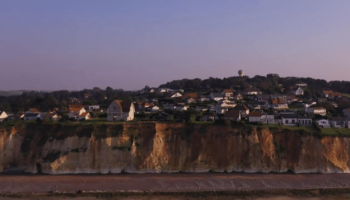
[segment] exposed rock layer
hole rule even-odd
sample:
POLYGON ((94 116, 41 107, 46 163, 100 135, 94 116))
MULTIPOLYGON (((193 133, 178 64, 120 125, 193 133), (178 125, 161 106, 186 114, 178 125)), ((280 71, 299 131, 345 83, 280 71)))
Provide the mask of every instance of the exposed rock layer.
POLYGON ((79 173, 119 173, 123 171, 131 173, 188 172, 206 172, 210 171, 221 172, 286 172, 290 170, 296 173, 338 173, 349 172, 350 138, 344 137, 317 137, 311 134, 302 134, 298 132, 277 130, 273 132, 267 130, 238 128, 227 126, 218 126, 154 123, 141 123, 138 124, 83 126, 69 125, 65 126, 59 125, 31 125, 24 128, 14 129, 16 128, 0 129, 0 170, 15 169, 35 173, 40 172, 54 174, 79 173))

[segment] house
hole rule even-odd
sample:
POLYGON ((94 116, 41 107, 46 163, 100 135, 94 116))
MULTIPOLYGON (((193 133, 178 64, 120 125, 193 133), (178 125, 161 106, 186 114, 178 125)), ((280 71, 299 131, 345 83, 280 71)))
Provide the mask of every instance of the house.
POLYGON ((210 101, 211 100, 210 95, 200 95, 198 99, 198 101, 202 102, 205 101, 210 101))
POLYGON ((296 126, 297 122, 298 124, 298 120, 297 116, 293 115, 283 115, 282 118, 282 123, 283 125, 292 126, 296 126))
POLYGON ((198 111, 203 112, 203 111, 207 111, 209 109, 207 107, 197 106, 195 109, 198 111))
POLYGON ((39 113, 26 113, 24 116, 23 120, 26 121, 31 120, 42 119, 41 114, 39 113))
POLYGON ((300 83, 296 83, 295 86, 302 87, 307 87, 307 83, 299 82, 300 83))
POLYGON ((304 103, 302 103, 302 104, 304 108, 310 107, 314 105, 317 105, 317 102, 315 101, 308 101, 304 103))
POLYGON ((243 95, 242 94, 238 92, 234 92, 233 95, 232 99, 235 100, 242 100, 243 99, 243 95))
POLYGON ((312 126, 312 118, 310 117, 298 117, 297 120, 298 120, 298 124, 301 126, 312 126))
POLYGON ((215 106, 215 112, 218 114, 223 114, 229 109, 219 106, 215 106))
POLYGON ((287 102, 290 103, 298 101, 298 98, 294 95, 288 95, 287 98, 287 102))
POLYGON ((43 113, 42 115, 42 119, 45 120, 53 120, 58 121, 59 119, 58 115, 56 113, 48 112, 47 113, 43 113))
POLYGON ((345 109, 343 111, 343 115, 348 118, 350 118, 350 108, 345 109))
POLYGON ((31 108, 24 113, 24 114, 31 113, 39 114, 41 112, 36 108, 31 108))
POLYGON ((224 89, 222 93, 222 95, 223 95, 225 99, 233 99, 233 90, 231 89, 224 89))
POLYGON ((321 107, 309 107, 305 108, 305 113, 317 115, 325 116, 327 113, 325 108, 321 107))
POLYGON ((341 93, 332 91, 333 90, 324 90, 321 92, 321 96, 325 97, 326 98, 333 99, 337 97, 341 97, 341 93))
POLYGON ((210 99, 214 101, 218 101, 223 99, 223 97, 222 93, 210 93, 210 99))
POLYGON ((261 122, 264 124, 275 124, 275 117, 276 116, 272 115, 263 114, 261 117, 261 122))
MULTIPOLYGON (((69 118, 73 118, 77 120, 86 119, 86 116, 84 113, 87 113, 84 107, 82 106, 84 105, 78 104, 70 104, 69 107, 69 111, 68 116, 69 118)), ((89 118, 89 114, 87 117, 88 118, 89 118)))
POLYGON ((276 104, 272 104, 271 107, 274 109, 288 109, 289 108, 287 103, 274 103, 276 104))
POLYGON ((198 94, 196 93, 188 93, 181 96, 182 99, 194 98, 194 99, 198 98, 198 94))
POLYGON ((324 128, 329 128, 330 126, 329 120, 323 119, 319 120, 316 120, 316 123, 319 127, 324 128))
POLYGON ((180 105, 176 104, 174 107, 175 110, 184 111, 185 111, 190 107, 187 105, 180 105))
POLYGON ((255 95, 262 94, 260 90, 259 89, 247 88, 249 89, 245 89, 243 92, 244 95, 255 95))
POLYGON ((345 127, 344 118, 339 117, 335 117, 331 119, 330 118, 329 122, 331 126, 332 127, 336 128, 340 128, 345 127))
POLYGON ((253 111, 255 112, 251 112, 248 114, 249 122, 254 122, 252 123, 257 122, 261 122, 262 112, 258 111, 253 111))
POLYGON ((163 104, 164 111, 165 110, 174 110, 175 107, 174 104, 163 104))
POLYGON ((91 119, 90 113, 86 112, 85 113, 79 114, 77 119, 80 120, 87 120, 91 119))
POLYGON ((7 113, 4 111, 0 111, 0 122, 4 120, 8 117, 7 113))
POLYGON ((173 92, 171 93, 164 98, 173 98, 180 97, 183 95, 178 92, 173 92))
POLYGON ((85 100, 86 98, 87 100, 90 96, 90 94, 86 93, 84 95, 85 100))
POLYGON ((158 88, 158 93, 168 93, 172 91, 172 89, 168 88, 158 88))
POLYGON ((148 108, 152 105, 150 103, 146 102, 135 102, 137 103, 133 106, 135 106, 135 110, 140 111, 146 111, 144 110, 148 108))
POLYGON ((295 90, 293 90, 293 94, 297 96, 302 95, 304 95, 304 90, 300 87, 299 87, 295 90))
POLYGON ((114 100, 109 106, 107 110, 107 120, 110 121, 130 121, 134 119, 135 108, 133 103, 131 102, 124 101, 120 100, 114 100))
POLYGON ((187 99, 184 101, 187 103, 196 103, 196 99, 191 97, 187 99))
POLYGON ((241 117, 245 117, 248 116, 249 112, 249 108, 246 106, 242 104, 240 104, 236 106, 232 109, 235 110, 236 110, 240 111, 241 115, 241 117))
POLYGON ((98 105, 88 105, 87 107, 86 105, 87 110, 96 110, 100 109, 100 106, 98 105))
POLYGON ((154 106, 152 107, 151 108, 151 112, 158 112, 159 111, 159 107, 158 106, 154 106))
POLYGON ((156 88, 151 88, 147 86, 144 87, 146 88, 141 89, 140 93, 143 94, 155 93, 156 92, 156 88))
POLYGON ((224 118, 227 119, 233 120, 236 121, 240 121, 241 119, 241 112, 238 110, 228 110, 230 111, 226 111, 224 115, 224 118))
POLYGON ((201 121, 215 121, 215 115, 211 114, 203 114, 201 117, 201 121))
POLYGON ((223 107, 226 108, 233 108, 237 105, 236 102, 228 100, 220 100, 219 102, 218 100, 217 106, 223 107))

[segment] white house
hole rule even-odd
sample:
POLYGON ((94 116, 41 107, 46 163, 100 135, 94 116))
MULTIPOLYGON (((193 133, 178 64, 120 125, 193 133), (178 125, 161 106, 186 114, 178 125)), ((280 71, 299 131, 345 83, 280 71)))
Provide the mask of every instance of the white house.
POLYGON ((297 96, 300 95, 304 95, 304 90, 300 87, 297 88, 297 89, 293 91, 293 94, 297 96))
POLYGON ((296 126, 296 125, 298 121, 296 116, 282 116, 282 123, 283 125, 292 126, 296 126))
POLYGON ((210 93, 210 96, 211 100, 218 101, 223 99, 223 94, 219 93, 210 93))
POLYGON ((119 100, 114 100, 110 105, 107 110, 107 120, 110 121, 130 121, 134 119, 135 108, 133 103, 119 100))
POLYGON ((319 120, 316 120, 316 123, 319 127, 324 128, 329 128, 330 126, 329 120, 323 119, 319 120))
POLYGON ((4 120, 8 117, 7 113, 4 111, 0 111, 0 122, 4 120))

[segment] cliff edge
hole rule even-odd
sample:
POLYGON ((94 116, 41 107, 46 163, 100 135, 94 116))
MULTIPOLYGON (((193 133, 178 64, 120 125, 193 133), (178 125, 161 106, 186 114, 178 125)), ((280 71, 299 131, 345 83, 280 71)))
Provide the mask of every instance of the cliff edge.
POLYGON ((313 134, 283 129, 272 130, 260 127, 247 128, 242 127, 211 125, 197 125, 166 123, 140 123, 138 124, 96 125, 87 125, 83 126, 55 124, 29 124, 25 127, 13 127, 0 129, 0 170, 17 170, 34 173, 64 174, 91 173, 119 173, 123 172, 134 173, 189 172, 197 173, 202 172, 283 172, 292 171, 296 173, 349 173, 350 137, 321 137, 313 134))

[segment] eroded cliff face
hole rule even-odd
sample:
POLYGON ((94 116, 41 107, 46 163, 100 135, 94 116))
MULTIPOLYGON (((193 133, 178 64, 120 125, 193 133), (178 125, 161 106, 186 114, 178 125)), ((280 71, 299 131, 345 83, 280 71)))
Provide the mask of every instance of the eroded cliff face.
POLYGON ((63 125, 36 125, 18 130, 14 128, 0 129, 0 170, 15 169, 35 173, 40 172, 54 174, 77 173, 118 173, 122 172, 137 173, 184 172, 206 172, 210 171, 219 172, 286 172, 290 170, 296 173, 340 173, 349 172, 350 138, 342 137, 328 137, 318 138, 312 135, 304 135, 290 131, 276 131, 272 133, 268 130, 258 130, 254 128, 250 130, 226 126, 191 125, 181 124, 151 123, 141 123, 139 124, 109 125, 87 126, 63 125))

